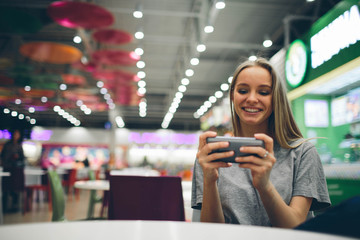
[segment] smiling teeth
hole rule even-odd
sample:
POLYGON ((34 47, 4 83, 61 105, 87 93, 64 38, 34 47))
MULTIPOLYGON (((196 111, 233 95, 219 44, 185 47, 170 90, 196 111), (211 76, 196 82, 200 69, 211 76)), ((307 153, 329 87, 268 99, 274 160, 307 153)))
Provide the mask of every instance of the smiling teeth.
POLYGON ((259 111, 258 109, 247 108, 244 108, 245 111, 250 112, 254 112, 252 113, 256 112, 260 112, 259 111))

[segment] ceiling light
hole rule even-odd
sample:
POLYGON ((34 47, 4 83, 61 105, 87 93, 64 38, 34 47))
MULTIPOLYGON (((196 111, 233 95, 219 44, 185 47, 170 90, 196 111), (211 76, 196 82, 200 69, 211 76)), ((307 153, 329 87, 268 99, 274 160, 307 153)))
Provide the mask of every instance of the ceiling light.
POLYGON ((141 69, 145 67, 145 62, 143 61, 138 61, 136 64, 138 68, 142 68, 141 69))
POLYGON ((177 92, 175 95, 176 98, 181 99, 183 97, 183 93, 181 92, 177 92))
POLYGON ((133 15, 134 17, 139 19, 143 17, 142 7, 139 3, 138 5, 137 3, 135 11, 134 10, 133 15))
POLYGON ((12 111, 11 114, 11 116, 15 117, 19 114, 15 111, 12 111))
POLYGON ((31 89, 31 87, 29 86, 25 86, 24 89, 26 91, 30 91, 31 89))
POLYGON ((225 83, 223 83, 222 85, 221 83, 220 89, 223 91, 227 91, 229 89, 229 85, 225 83))
POLYGON ((104 84, 102 81, 98 81, 97 83, 97 87, 100 88, 101 88, 105 85, 104 84))
POLYGON ((213 104, 209 101, 205 101, 204 104, 205 107, 210 108, 212 105, 213 104))
POLYGON ((138 77, 142 79, 146 77, 146 73, 143 71, 139 71, 137 74, 138 77))
POLYGON ((144 80, 140 80, 138 83, 138 87, 141 88, 146 86, 146 82, 144 80))
POLYGON ((48 100, 49 99, 45 96, 44 96, 42 97, 41 98, 41 102, 46 103, 48 100))
POLYGON ((24 119, 24 115, 23 114, 19 114, 18 117, 20 120, 24 119))
POLYGON ((140 95, 144 95, 146 92, 146 88, 140 88, 139 87, 138 92, 140 95))
POLYGON ((187 86, 190 82, 188 78, 184 78, 181 80, 181 84, 187 86))
POLYGON ((67 89, 67 85, 65 84, 60 84, 59 89, 63 91, 65 91, 67 89))
POLYGON ((34 113, 35 112, 35 108, 33 107, 29 107, 28 111, 31 113, 34 113))
POLYGON ((139 47, 134 50, 136 54, 140 56, 143 55, 144 51, 141 47, 139 47))
POLYGON ((271 40, 268 36, 265 36, 265 38, 263 42, 263 46, 267 48, 272 46, 273 42, 271 40))
POLYGON ((197 58, 193 58, 190 60, 190 64, 195 66, 196 65, 200 64, 199 63, 199 59, 197 58))
POLYGON ((210 96, 209 99, 209 100, 211 103, 215 103, 217 100, 218 99, 214 96, 210 96))
POLYGON ((215 6, 217 9, 224 9, 226 5, 224 1, 222 0, 218 0, 215 6))
POLYGON ((178 88, 179 92, 185 92, 186 90, 186 86, 182 85, 181 84, 178 88))
POLYGON ((74 35, 73 42, 78 44, 82 42, 82 40, 80 36, 76 35, 75 37, 74 35))
POLYGON ((214 31, 214 27, 212 25, 208 25, 204 27, 204 32, 207 33, 212 33, 214 31))
POLYGON ((144 37, 144 33, 141 31, 137 31, 134 35, 136 39, 143 39, 144 37))
POLYGON ((9 114, 10 112, 11 111, 7 108, 4 108, 3 112, 6 114, 9 114))
POLYGON ((200 52, 204 52, 206 50, 206 46, 203 44, 198 44, 197 47, 197 51, 200 52))
POLYGON ((228 79, 228 82, 230 85, 233 79, 233 77, 231 75, 228 79))
POLYGON ((33 126, 36 122, 36 120, 35 119, 31 119, 30 122, 33 126))
POLYGON ((16 102, 14 103, 18 105, 21 104, 21 99, 17 99, 14 101, 16 102))
POLYGON ((216 92, 215 93, 215 97, 219 98, 223 97, 223 92, 222 91, 218 91, 216 92))
POLYGON ((125 125, 124 121, 123 121, 122 117, 118 116, 115 118, 115 121, 117 125, 119 128, 123 128, 125 125))
POLYGON ((185 71, 185 75, 188 77, 190 77, 194 75, 194 71, 192 69, 188 69, 185 71))
POLYGON ((254 55, 250 55, 248 59, 251 61, 256 61, 257 59, 258 58, 254 55))
POLYGON ((57 112, 61 110, 60 106, 57 105, 53 107, 53 109, 56 113, 57 112))

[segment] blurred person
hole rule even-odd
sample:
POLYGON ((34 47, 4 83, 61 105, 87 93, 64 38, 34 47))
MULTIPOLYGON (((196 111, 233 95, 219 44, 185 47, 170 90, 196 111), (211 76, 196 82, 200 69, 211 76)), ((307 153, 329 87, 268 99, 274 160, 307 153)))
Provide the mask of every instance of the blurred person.
POLYGON ((212 222, 292 228, 313 217, 313 211, 331 206, 323 169, 318 153, 314 145, 303 138, 291 111, 284 84, 278 77, 274 69, 266 59, 259 58, 255 61, 246 61, 235 70, 230 89, 230 102, 233 130, 233 137, 254 137, 265 142, 265 147, 241 147, 240 152, 255 154, 255 155, 234 158, 237 163, 221 162, 212 161, 232 156, 234 151, 210 154, 213 150, 230 146, 228 142, 207 143, 206 138, 218 136, 216 132, 208 131, 200 135, 197 156, 194 167, 192 194, 192 206, 194 210, 194 216, 200 212, 200 222, 212 222))
POLYGON ((24 175, 25 159, 22 144, 23 139, 23 135, 21 131, 17 129, 13 130, 11 135, 11 139, 5 143, 1 152, 1 162, 4 172, 10 172, 10 176, 2 179, 2 183, 3 197, 2 201, 4 212, 13 211, 17 211, 19 204, 19 195, 24 186, 24 175), (8 207, 8 200, 11 196, 11 208, 8 207))

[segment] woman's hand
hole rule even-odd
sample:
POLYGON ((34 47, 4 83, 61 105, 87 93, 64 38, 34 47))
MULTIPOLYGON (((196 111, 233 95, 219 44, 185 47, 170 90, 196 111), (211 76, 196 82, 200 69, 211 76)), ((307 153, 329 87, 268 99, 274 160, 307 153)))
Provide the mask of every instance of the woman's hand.
POLYGON ((263 140, 265 144, 265 149, 261 147, 255 147, 245 146, 240 148, 240 152, 256 154, 255 156, 236 157, 235 161, 239 163, 239 168, 247 168, 251 170, 253 184, 255 188, 259 191, 269 189, 271 185, 269 178, 272 168, 276 161, 274 156, 273 145, 273 139, 267 135, 258 133, 253 136, 257 139, 263 140))
POLYGON ((229 146, 228 142, 207 143, 206 140, 209 137, 216 137, 217 133, 212 131, 208 131, 200 135, 199 140, 199 145, 197 155, 196 155, 198 159, 203 171, 204 181, 215 181, 219 178, 218 168, 223 167, 229 167, 233 165, 231 163, 219 162, 212 162, 215 160, 232 156, 234 153, 233 151, 220 153, 216 153, 210 154, 214 149, 224 148, 229 146))

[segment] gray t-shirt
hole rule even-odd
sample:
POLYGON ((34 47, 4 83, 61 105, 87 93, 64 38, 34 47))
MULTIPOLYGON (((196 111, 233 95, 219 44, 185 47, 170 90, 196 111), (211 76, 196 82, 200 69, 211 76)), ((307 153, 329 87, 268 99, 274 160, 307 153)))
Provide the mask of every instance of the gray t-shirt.
MULTIPOLYGON (((275 142, 274 145, 274 152, 276 160, 271 172, 270 180, 285 202, 288 206, 293 196, 302 196, 314 198, 313 199, 308 217, 312 217, 312 211, 321 209, 330 206, 330 201, 323 169, 319 156, 315 147, 312 143, 305 141, 299 146, 293 149, 285 149, 275 142)), ((247 225, 272 226, 257 190, 253 187, 251 174, 249 169, 238 168, 238 164, 233 164, 232 167, 219 169, 219 178, 217 182, 223 211, 226 223, 242 224, 247 225)), ((196 158, 194 167, 194 171, 192 183, 192 191, 191 204, 193 209, 201 209, 203 197, 203 171, 196 158)), ((294 147, 298 142, 303 140, 294 141, 294 147)))

